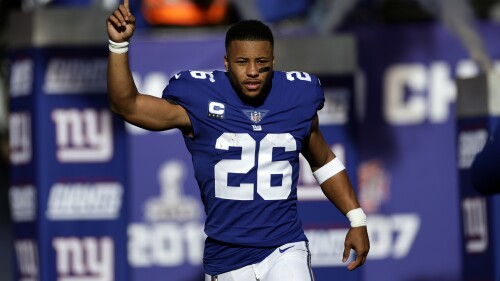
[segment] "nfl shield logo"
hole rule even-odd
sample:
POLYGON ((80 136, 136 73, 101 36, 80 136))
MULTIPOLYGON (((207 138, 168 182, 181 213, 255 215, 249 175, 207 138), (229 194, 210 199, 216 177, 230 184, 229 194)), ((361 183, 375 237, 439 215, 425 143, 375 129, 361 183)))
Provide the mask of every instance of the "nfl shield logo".
POLYGON ((257 123, 261 121, 261 116, 260 112, 254 111, 256 112, 251 113, 251 118, 250 118, 253 122, 257 123))
POLYGON ((242 110, 245 115, 253 122, 255 123, 259 123, 264 117, 268 111, 269 110, 242 110))

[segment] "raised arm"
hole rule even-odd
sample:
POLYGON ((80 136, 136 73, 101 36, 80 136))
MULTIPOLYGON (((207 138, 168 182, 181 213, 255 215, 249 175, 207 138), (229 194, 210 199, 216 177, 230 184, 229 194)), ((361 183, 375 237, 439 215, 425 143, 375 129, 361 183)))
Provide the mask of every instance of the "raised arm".
POLYGON ((178 128, 189 134, 191 126, 189 118, 186 112, 181 106, 172 104, 163 99, 152 96, 139 93, 133 79, 129 65, 128 54, 128 46, 130 38, 132 37, 135 29, 135 18, 130 11, 129 6, 129 0, 124 0, 124 3, 119 6, 107 19, 107 31, 110 42, 110 51, 108 61, 107 83, 109 100, 112 111, 116 113, 130 123, 149 130, 164 130, 174 128, 178 128))
POLYGON ((304 144, 302 151, 303 156, 306 158, 319 182, 323 192, 327 197, 344 215, 348 215, 351 222, 351 227, 347 234, 345 242, 345 246, 343 254, 343 263, 349 258, 350 249, 354 249, 357 255, 355 260, 348 265, 348 270, 353 270, 364 263, 369 250, 370 245, 366 225, 360 224, 358 215, 361 210, 351 183, 345 170, 329 147, 324 138, 319 128, 318 116, 316 115, 313 121, 310 137, 304 144), (354 219, 351 214, 354 214, 354 219))

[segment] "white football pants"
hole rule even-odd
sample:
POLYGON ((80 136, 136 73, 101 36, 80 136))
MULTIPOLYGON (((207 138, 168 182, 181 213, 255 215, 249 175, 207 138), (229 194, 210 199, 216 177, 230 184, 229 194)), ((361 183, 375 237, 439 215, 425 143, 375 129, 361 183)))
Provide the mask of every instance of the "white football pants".
POLYGON ((310 262, 310 253, 306 242, 296 242, 283 245, 275 250, 261 262, 243 267, 238 269, 215 276, 205 275, 205 281, 292 281, 313 281, 314 279, 310 262))

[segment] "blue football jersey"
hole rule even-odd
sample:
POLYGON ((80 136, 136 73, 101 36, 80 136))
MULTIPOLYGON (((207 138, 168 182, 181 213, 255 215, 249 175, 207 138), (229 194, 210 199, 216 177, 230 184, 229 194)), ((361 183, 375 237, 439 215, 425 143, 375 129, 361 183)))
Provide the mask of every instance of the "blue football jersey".
POLYGON ((185 143, 192 156, 195 176, 199 186, 206 213, 205 232, 208 236, 204 256, 204 267, 208 274, 215 275, 261 261, 277 247, 287 243, 306 240, 297 211, 297 187, 299 172, 299 156, 303 142, 309 135, 313 119, 317 111, 322 108, 324 101, 323 91, 316 76, 303 72, 273 72, 271 91, 263 104, 257 107, 247 105, 239 97, 231 85, 226 72, 185 71, 173 76, 163 93, 163 98, 175 101, 185 109, 189 115, 194 133, 194 137, 184 137, 185 143))

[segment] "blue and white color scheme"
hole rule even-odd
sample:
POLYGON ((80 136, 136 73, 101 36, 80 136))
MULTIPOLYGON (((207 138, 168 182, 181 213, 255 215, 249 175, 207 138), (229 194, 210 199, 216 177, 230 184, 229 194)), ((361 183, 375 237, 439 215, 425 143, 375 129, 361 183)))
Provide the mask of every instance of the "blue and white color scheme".
POLYGON ((207 216, 205 228, 205 232, 208 236, 204 257, 206 273, 214 275, 233 270, 260 261, 280 246, 291 242, 306 241, 296 207, 299 170, 299 154, 302 148, 302 143, 308 136, 316 111, 323 107, 324 97, 318 78, 305 73, 296 76, 303 79, 295 79, 292 73, 274 72, 271 91, 263 104, 256 108, 243 103, 231 85, 225 72, 217 71, 210 72, 192 71, 185 71, 171 79, 163 94, 163 98, 175 101, 186 109, 190 117, 194 133, 194 137, 184 137, 186 145, 192 156, 195 175, 198 181, 207 216), (283 92, 288 96, 283 99, 283 92))
POLYGON ((72 280, 105 281, 126 280, 127 261, 126 256, 126 167, 124 125, 109 109, 106 93, 107 50, 95 47, 33 48, 10 52, 9 57, 12 67, 10 100, 11 160, 12 167, 10 176, 11 186, 9 193, 14 224, 15 280, 53 280, 57 281, 72 280))

